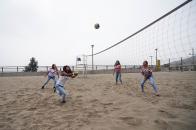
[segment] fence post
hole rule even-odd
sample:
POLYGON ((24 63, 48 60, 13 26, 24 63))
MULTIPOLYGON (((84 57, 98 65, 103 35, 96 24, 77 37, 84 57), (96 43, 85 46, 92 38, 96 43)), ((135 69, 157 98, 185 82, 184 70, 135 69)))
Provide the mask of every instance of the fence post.
POLYGON ((97 69, 97 64, 96 66, 96 71, 97 69))
POLYGON ((3 66, 2 68, 2 73, 3 71, 3 66))
POLYGON ((18 65, 17 67, 17 73, 18 71, 18 65))

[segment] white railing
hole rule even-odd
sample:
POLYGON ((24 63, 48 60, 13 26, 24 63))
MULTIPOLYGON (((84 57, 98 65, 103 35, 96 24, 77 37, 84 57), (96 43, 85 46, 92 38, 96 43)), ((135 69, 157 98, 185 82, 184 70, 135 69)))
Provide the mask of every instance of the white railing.
MULTIPOLYGON (((171 65, 170 67, 168 66, 161 66, 161 71, 189 71, 196 70, 196 65, 171 65)), ((0 73, 18 72, 24 72, 25 70, 25 66, 0 66, 0 73)), ((122 65, 122 70, 125 72, 138 72, 139 68, 140 70, 140 65, 122 65)), ((102 71, 113 70, 114 68, 114 66, 112 65, 94 65, 94 71, 102 71)), ((38 66, 37 72, 47 72, 47 70, 52 66, 38 66)), ((73 71, 83 71, 84 68, 78 68, 75 66, 70 66, 73 71)), ((87 65, 86 70, 88 71, 92 71, 92 67, 91 65, 87 65)), ((59 70, 62 70, 63 68, 63 66, 57 66, 59 70)), ((152 66, 152 69, 155 70, 155 66, 152 66)))
MULTIPOLYGON (((12 72, 24 72, 25 70, 25 66, 0 66, 0 71, 1 73, 12 72)), ((112 65, 94 65, 94 70, 111 70, 115 67, 112 65)), ((45 72, 52 66, 38 66, 37 72, 45 72)), ((139 68, 139 66, 127 65, 122 65, 122 69, 128 69, 139 68)), ((81 67, 79 68, 75 66, 70 66, 72 70, 77 71, 82 71, 84 68, 81 67)), ((92 70, 92 66, 91 65, 87 65, 86 68, 87 71, 91 71, 92 70)), ((62 70, 63 68, 63 66, 57 66, 59 70, 62 70)))

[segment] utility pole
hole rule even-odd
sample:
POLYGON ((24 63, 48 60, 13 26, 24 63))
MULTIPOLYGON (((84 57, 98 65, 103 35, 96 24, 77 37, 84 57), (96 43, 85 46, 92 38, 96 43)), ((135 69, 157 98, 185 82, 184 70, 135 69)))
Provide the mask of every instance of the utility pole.
POLYGON ((157 64, 157 51, 158 49, 157 48, 155 49, 156 53, 156 70, 158 65, 157 64))
POLYGON ((92 70, 94 70, 93 57, 93 49, 94 45, 91 45, 92 49, 92 70))
POLYGON ((152 57, 154 56, 149 56, 151 59, 151 69, 152 67, 152 57))
POLYGON ((181 56, 181 60, 180 69, 182 73, 183 70, 183 61, 181 56))

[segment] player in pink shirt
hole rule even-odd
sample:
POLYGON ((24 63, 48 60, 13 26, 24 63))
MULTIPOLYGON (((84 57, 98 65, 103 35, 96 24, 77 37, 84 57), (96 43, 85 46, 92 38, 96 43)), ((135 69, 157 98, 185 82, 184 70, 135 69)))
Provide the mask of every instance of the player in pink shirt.
POLYGON ((118 83, 118 79, 121 83, 122 85, 121 72, 121 65, 119 61, 120 60, 117 60, 114 66, 114 69, 113 76, 115 72, 115 76, 116 84, 118 83))
POLYGON ((144 89, 144 85, 147 80, 149 80, 151 85, 152 85, 153 88, 155 92, 156 97, 157 96, 159 96, 158 89, 158 88, 155 82, 152 74, 152 70, 148 67, 148 63, 149 62, 145 61, 144 60, 143 65, 141 69, 141 73, 144 77, 144 78, 141 83, 141 87, 142 91, 144 94, 145 96, 144 89))

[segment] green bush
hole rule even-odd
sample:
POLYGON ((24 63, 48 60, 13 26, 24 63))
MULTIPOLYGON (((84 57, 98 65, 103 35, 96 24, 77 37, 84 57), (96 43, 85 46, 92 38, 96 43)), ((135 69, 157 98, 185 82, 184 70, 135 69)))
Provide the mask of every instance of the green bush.
POLYGON ((28 66, 25 67, 25 72, 37 72, 38 64, 38 60, 37 62, 33 56, 30 60, 30 64, 29 62, 28 66))

